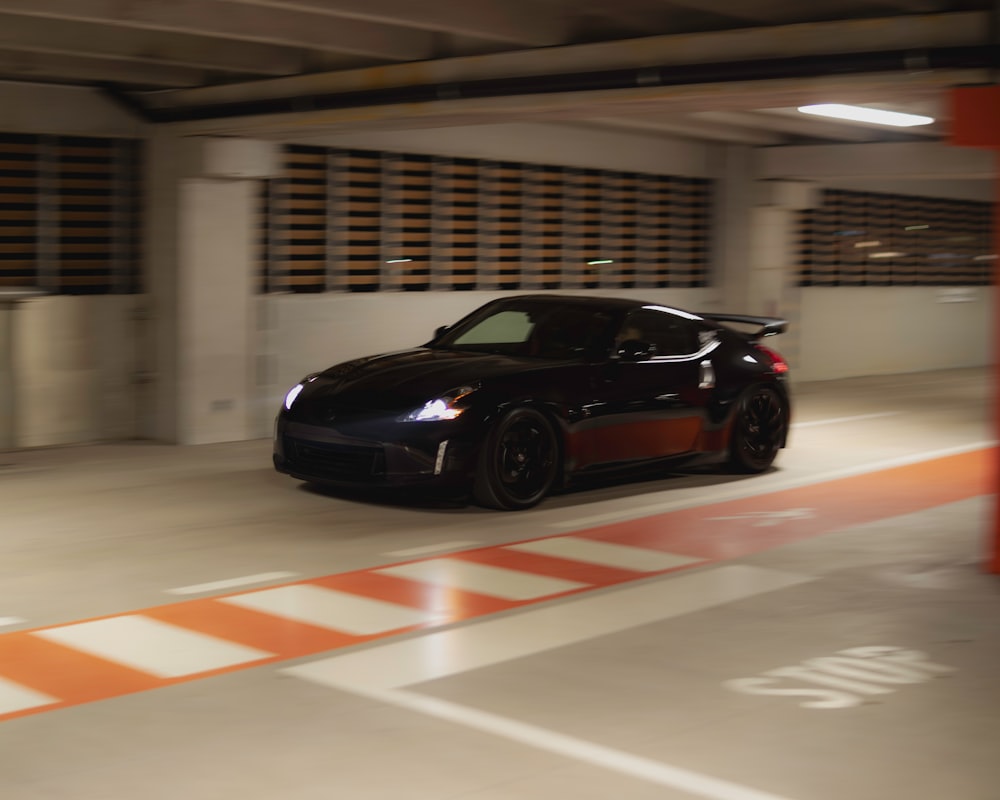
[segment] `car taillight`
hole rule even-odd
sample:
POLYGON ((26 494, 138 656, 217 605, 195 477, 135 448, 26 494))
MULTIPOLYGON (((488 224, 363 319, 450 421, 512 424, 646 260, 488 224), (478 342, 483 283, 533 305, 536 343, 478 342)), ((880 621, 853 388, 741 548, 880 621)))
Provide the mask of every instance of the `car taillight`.
POLYGON ((770 362, 773 371, 777 374, 783 374, 789 372, 789 365, 780 354, 773 350, 759 344, 754 344, 755 348, 770 362))

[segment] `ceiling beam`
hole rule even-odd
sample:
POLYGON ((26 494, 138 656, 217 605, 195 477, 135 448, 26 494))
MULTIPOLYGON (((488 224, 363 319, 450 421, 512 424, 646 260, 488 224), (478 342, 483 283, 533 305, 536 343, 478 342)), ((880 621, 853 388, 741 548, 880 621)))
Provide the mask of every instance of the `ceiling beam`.
POLYGON ((596 118, 587 120, 585 124, 606 129, 619 129, 671 135, 700 140, 759 146, 773 146, 787 143, 786 138, 778 134, 752 128, 702 121, 683 114, 666 115, 624 116, 609 118, 596 118))
POLYGON ((906 13, 918 14, 933 13, 947 11, 949 7, 955 5, 945 0, 878 0, 877 5, 881 7, 889 6, 900 10, 906 13))
POLYGON ((454 125, 494 124, 526 119, 582 120, 597 117, 728 110, 750 111, 763 107, 786 107, 818 102, 864 103, 881 101, 887 96, 934 97, 943 89, 959 83, 980 83, 986 80, 986 70, 941 71, 913 76, 898 73, 692 85, 570 92, 566 93, 443 100, 260 115, 171 123, 179 133, 195 135, 252 135, 284 135, 306 133, 306 129, 343 130, 380 129, 390 125, 405 127, 444 127, 454 125))
POLYGON ((269 12, 239 3, 220 0, 77 0, 1 0, 0 12, 11 14, 98 23, 126 28, 168 31, 237 40, 349 53, 401 61, 429 58, 433 53, 434 38, 430 33, 351 19, 331 17, 289 10, 269 12))
POLYGON ((231 0, 233 2, 285 10, 294 10, 378 23, 389 24, 532 46, 547 46, 565 42, 569 29, 566 16, 557 9, 529 0, 481 0, 477 2, 454 2, 450 0, 326 0, 231 0))
POLYGON ((291 75, 303 71, 302 56, 293 48, 248 42, 238 42, 157 31, 135 30, 89 23, 8 15, 0 17, 0 48, 19 51, 108 58, 132 62, 192 67, 265 76, 291 75))
POLYGON ((790 135, 820 139, 864 142, 876 139, 872 132, 867 129, 846 125, 839 125, 802 117, 798 118, 775 114, 766 114, 753 111, 710 111, 696 113, 694 117, 707 121, 768 130, 776 130, 790 135))
POLYGON ((53 54, 43 54, 0 49, 0 78, 7 79, 52 81, 64 84, 86 84, 98 82, 114 82, 128 86, 156 88, 194 86, 204 83, 206 76, 204 70, 188 67, 134 63, 124 68, 121 60, 53 54))
MULTIPOLYGON (((811 0, 806 4, 800 4, 795 14, 800 21, 818 21, 851 18, 863 19, 865 14, 885 16, 887 9, 897 9, 904 14, 925 14, 946 12, 956 4, 940 0, 856 0, 852 3, 846 3, 842 0, 811 0)), ((713 13, 751 22, 770 24, 780 24, 789 18, 788 0, 709 0, 663 0, 669 5, 713 13)))
POLYGON ((782 19, 788 19, 788 4, 784 2, 784 13, 776 13, 776 9, 768 9, 766 2, 760 2, 748 3, 744 0, 665 0, 665 5, 705 12, 743 22, 777 22, 782 19), (759 13, 758 8, 763 9, 759 13))
POLYGON ((993 179, 995 167, 992 154, 987 151, 928 142, 900 142, 890 143, 789 146, 762 150, 756 155, 758 176, 762 178, 783 178, 790 177, 821 181, 825 179, 858 179, 876 176, 904 179, 993 179))
POLYGON ((158 107, 208 105, 274 97, 359 91, 427 84, 444 84, 490 78, 510 78, 573 72, 736 61, 815 55, 834 51, 842 53, 957 46, 986 43, 987 13, 966 12, 882 20, 868 20, 792 25, 774 29, 748 29, 703 33, 656 36, 630 40, 545 48, 519 52, 457 58, 283 78, 261 82, 199 88, 149 97, 150 104, 158 107))

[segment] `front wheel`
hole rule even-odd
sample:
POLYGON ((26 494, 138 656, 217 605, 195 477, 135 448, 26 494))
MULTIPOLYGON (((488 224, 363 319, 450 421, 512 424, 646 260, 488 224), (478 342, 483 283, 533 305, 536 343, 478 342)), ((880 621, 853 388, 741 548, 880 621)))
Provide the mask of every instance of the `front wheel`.
POLYGON ((759 473, 770 467, 783 443, 787 432, 788 418, 787 408, 776 390, 766 385, 760 385, 751 388, 740 400, 731 432, 729 465, 734 471, 746 473, 759 473))
POLYGON ((552 426, 544 415, 530 408, 521 408, 506 414, 490 431, 481 450, 474 485, 474 499, 483 506, 505 510, 520 510, 534 506, 544 498, 554 484, 558 471, 559 448, 557 438, 552 426))

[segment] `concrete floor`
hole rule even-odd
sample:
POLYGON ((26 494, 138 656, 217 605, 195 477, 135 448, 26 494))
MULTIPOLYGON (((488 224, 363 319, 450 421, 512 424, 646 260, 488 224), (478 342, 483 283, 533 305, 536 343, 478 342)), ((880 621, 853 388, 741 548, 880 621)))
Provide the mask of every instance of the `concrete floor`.
POLYGON ((270 470, 268 441, 184 448, 135 443, 0 454, 0 793, 2 800, 414 798, 480 800, 508 798, 709 798, 725 800, 997 800, 1000 796, 1000 578, 982 570, 988 516, 986 374, 978 369, 798 385, 795 429, 777 469, 763 476, 673 475, 564 493, 527 512, 505 514, 463 505, 361 499, 312 491, 270 470), (317 617, 341 613, 341 601, 351 610, 347 634, 317 617), (188 638, 160 640, 165 624, 188 638))

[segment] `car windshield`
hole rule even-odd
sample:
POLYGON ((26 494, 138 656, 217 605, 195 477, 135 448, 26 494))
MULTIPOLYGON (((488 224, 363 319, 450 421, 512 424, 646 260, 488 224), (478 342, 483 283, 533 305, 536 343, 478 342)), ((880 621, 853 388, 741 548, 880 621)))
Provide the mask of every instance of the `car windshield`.
POLYGON ((433 342, 432 346, 438 348, 532 357, 555 360, 582 359, 594 354, 610 340, 612 318, 609 314, 589 308, 555 303, 526 303, 489 306, 455 326, 433 342))

